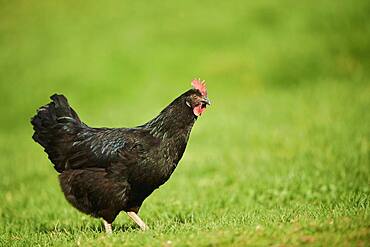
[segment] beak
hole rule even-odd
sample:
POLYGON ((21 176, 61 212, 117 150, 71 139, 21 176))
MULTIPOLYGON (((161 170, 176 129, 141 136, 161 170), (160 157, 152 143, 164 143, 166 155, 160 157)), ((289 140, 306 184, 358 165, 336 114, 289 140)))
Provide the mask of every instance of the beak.
POLYGON ((202 97, 202 102, 206 104, 207 105, 211 105, 211 101, 206 97, 204 97, 203 99, 202 97))

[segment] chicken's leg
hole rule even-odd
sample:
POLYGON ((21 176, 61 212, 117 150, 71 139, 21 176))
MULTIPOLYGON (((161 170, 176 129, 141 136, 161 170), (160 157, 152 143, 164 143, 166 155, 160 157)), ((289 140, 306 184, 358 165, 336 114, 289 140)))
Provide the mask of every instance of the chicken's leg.
POLYGON ((144 231, 149 229, 149 228, 141 219, 135 212, 129 211, 131 212, 127 212, 128 216, 137 224, 138 224, 141 229, 142 230, 144 231))
POLYGON ((112 234, 112 225, 103 219, 103 221, 105 228, 107 234, 112 234))

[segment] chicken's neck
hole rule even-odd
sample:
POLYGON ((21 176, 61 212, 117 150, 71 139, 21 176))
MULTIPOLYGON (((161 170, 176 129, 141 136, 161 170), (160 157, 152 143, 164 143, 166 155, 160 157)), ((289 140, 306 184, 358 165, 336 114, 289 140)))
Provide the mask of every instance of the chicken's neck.
POLYGON ((191 130, 197 117, 193 113, 192 109, 186 105, 184 97, 180 97, 176 99, 169 105, 156 117, 142 127, 150 129, 150 133, 154 136, 158 138, 165 139, 181 139, 185 138, 185 141, 187 141, 191 130))
POLYGON ((193 113, 191 108, 186 105, 184 97, 180 97, 176 99, 168 106, 155 118, 140 127, 150 132, 153 137, 158 140, 158 145, 156 145, 148 152, 149 158, 144 160, 150 163, 141 167, 141 174, 145 175, 137 182, 142 184, 144 180, 146 184, 152 184, 148 191, 151 193, 152 188, 156 188, 165 182, 171 175, 181 158, 185 150, 192 127, 197 117, 193 113), (154 160, 156 162, 150 162, 154 160))

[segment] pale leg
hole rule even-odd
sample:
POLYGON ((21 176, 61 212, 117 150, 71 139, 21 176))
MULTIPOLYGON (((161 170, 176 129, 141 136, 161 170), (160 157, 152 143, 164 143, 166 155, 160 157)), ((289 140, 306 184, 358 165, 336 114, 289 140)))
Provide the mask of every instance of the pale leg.
POLYGON ((112 234, 112 228, 111 224, 110 224, 106 221, 103 219, 103 221, 105 228, 107 234, 112 234))
POLYGON ((142 230, 144 231, 149 229, 148 227, 135 212, 127 212, 128 216, 137 224, 138 224, 141 229, 142 230))

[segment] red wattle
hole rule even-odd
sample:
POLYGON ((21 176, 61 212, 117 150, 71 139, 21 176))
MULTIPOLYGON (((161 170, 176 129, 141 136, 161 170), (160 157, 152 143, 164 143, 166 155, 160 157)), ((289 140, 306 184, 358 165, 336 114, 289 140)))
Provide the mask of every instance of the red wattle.
POLYGON ((202 108, 202 107, 201 105, 199 105, 195 107, 194 106, 193 113, 197 116, 203 115, 202 114, 205 110, 207 108, 202 108))

